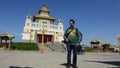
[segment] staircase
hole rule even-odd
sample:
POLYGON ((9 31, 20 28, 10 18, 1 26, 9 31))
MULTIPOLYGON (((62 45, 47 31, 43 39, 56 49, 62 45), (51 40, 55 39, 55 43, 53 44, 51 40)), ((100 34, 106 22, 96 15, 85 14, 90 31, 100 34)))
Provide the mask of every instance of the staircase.
POLYGON ((0 50, 4 50, 4 47, 0 47, 0 50))
MULTIPOLYGON (((44 44, 44 50, 47 52, 63 52, 64 50, 62 46, 58 44, 54 43, 46 43, 48 44, 44 44)), ((40 50, 41 44, 42 43, 37 43, 37 44, 40 50)))
MULTIPOLYGON (((47 52, 52 52, 52 51, 45 43, 44 45, 44 50, 47 52)), ((39 48, 40 51, 40 49, 42 44, 41 43, 37 43, 37 44, 39 48)))
POLYGON ((61 45, 54 43, 50 43, 46 45, 53 51, 57 51, 62 52, 64 51, 63 47, 61 47, 61 45))

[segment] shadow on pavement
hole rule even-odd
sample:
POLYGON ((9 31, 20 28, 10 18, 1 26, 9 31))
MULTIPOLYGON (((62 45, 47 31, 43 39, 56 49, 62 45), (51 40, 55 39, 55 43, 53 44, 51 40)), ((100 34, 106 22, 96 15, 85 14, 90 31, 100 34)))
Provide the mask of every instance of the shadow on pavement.
POLYGON ((25 67, 13 66, 9 66, 9 68, 34 68, 32 67, 25 67))
MULTIPOLYGON (((63 64, 59 64, 65 66, 67 68, 68 64, 67 66, 67 63, 61 63, 63 64)), ((73 67, 73 64, 70 64, 70 67, 73 67)))
MULTIPOLYGON (((85 60, 83 61, 90 62, 95 62, 100 63, 113 65, 117 66, 119 67, 112 67, 113 68, 120 68, 120 61, 97 61, 89 60, 85 60)), ((108 67, 108 68, 112 68, 110 67, 108 67)))

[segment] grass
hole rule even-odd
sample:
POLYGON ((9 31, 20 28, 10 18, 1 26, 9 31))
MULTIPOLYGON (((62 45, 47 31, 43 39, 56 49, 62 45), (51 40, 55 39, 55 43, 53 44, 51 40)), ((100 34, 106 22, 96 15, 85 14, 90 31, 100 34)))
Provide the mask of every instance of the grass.
POLYGON ((92 48, 88 47, 85 47, 85 52, 92 52, 92 48))
POLYGON ((11 50, 21 50, 34 51, 38 51, 39 49, 36 43, 27 43, 15 42, 17 43, 12 43, 11 46, 11 50))

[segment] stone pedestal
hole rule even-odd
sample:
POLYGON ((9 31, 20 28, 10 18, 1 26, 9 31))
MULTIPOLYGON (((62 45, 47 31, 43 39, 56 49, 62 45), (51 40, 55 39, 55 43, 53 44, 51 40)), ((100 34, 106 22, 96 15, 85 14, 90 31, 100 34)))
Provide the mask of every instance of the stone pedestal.
POLYGON ((119 52, 120 55, 120 36, 118 36, 117 38, 118 42, 119 52))

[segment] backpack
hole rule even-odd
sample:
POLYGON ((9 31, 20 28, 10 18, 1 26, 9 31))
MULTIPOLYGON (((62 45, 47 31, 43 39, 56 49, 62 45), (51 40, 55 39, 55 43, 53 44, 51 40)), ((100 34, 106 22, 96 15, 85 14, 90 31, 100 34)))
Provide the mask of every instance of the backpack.
MULTIPOLYGON (((80 43, 82 41, 83 37, 81 36, 83 36, 81 32, 79 30, 80 38, 80 43)), ((78 29, 76 27, 76 33, 78 29)))

